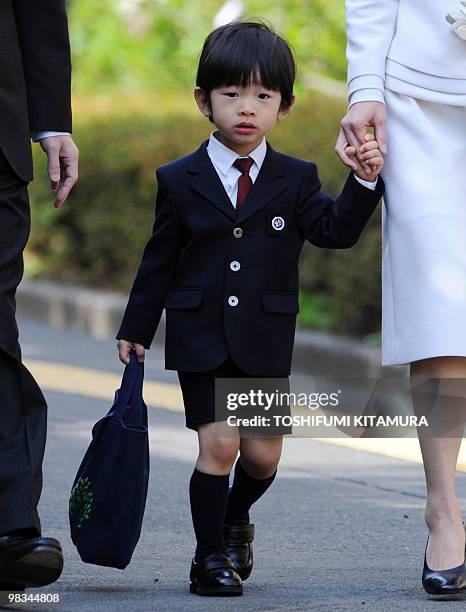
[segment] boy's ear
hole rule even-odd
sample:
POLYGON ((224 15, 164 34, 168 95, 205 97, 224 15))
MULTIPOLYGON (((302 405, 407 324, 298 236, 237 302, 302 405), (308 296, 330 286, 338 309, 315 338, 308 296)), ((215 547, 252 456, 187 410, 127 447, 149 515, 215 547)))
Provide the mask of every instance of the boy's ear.
POLYGON ((210 105, 208 97, 200 87, 196 86, 194 90, 194 97, 199 109, 204 116, 210 118, 211 112, 210 105))
POLYGON ((290 112, 293 105, 295 101, 295 97, 296 96, 292 95, 290 103, 288 107, 286 108, 280 108, 277 116, 277 120, 281 120, 285 119, 290 112))

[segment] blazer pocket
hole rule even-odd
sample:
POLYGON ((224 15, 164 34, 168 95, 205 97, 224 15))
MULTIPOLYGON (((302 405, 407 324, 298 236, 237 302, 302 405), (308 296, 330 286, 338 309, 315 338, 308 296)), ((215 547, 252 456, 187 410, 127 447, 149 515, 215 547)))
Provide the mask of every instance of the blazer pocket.
POLYGON ((288 292, 265 292, 261 294, 263 310, 267 312, 287 314, 297 314, 299 311, 299 305, 298 292, 292 291, 288 292))
POLYGON ((164 307, 168 309, 194 309, 200 306, 203 295, 203 290, 199 289, 174 289, 168 291, 167 295, 164 302, 164 307))

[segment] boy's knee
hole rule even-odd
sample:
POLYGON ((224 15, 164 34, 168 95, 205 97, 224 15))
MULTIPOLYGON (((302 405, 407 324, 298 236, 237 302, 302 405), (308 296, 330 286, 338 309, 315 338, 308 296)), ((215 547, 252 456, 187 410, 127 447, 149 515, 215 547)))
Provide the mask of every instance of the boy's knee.
POLYGON ((241 454, 241 462, 244 469, 251 477, 260 479, 269 477, 276 471, 280 458, 280 454, 273 452, 267 452, 246 457, 241 454))
POLYGON ((231 470, 236 458, 239 448, 239 441, 234 438, 216 438, 210 441, 209 445, 201 450, 199 458, 199 462, 207 466, 212 470, 219 471, 223 473, 229 473, 231 470))
POLYGON ((228 460, 234 461, 238 452, 239 448, 239 443, 237 439, 233 438, 217 438, 213 443, 211 448, 211 452, 215 457, 219 459, 224 458, 228 460))

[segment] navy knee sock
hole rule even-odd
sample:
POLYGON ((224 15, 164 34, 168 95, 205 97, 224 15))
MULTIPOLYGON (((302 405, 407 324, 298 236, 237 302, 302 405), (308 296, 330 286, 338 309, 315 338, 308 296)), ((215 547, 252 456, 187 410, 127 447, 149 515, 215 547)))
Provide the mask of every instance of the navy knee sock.
POLYGON ((277 471, 267 478, 258 479, 251 476, 244 470, 239 457, 234 468, 235 469, 233 485, 229 493, 225 518, 225 523, 229 524, 235 521, 249 522, 249 511, 251 507, 265 492, 270 486, 275 478, 277 471))
POLYGON ((229 475, 213 475, 204 473, 194 469, 190 482, 189 488, 192 519, 197 541, 196 554, 196 559, 212 553, 225 553, 225 547, 223 533, 223 526, 229 486, 229 475))

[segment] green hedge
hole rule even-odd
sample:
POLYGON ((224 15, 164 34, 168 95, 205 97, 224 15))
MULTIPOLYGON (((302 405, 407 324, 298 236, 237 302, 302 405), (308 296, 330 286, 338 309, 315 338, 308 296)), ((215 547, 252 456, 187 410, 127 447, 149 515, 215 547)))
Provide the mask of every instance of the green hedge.
MULTIPOLYGON (((186 111, 158 112, 155 99, 145 112, 127 100, 119 105, 117 96, 110 108, 94 112, 75 110, 75 140, 80 150, 80 178, 65 206, 59 212, 51 206, 52 196, 46 179, 45 156, 35 145, 35 180, 30 189, 33 220, 33 229, 26 256, 26 273, 30 276, 41 276, 84 285, 128 291, 153 223, 156 167, 192 151, 209 135, 211 124, 193 112, 193 101, 186 99, 186 111)), ((380 327, 380 208, 354 249, 337 251, 319 249, 306 243, 301 260, 302 299, 298 325, 358 335, 377 333, 380 327)), ((335 196, 340 190, 348 172, 335 156, 334 149, 340 119, 346 109, 344 101, 330 99, 318 93, 297 102, 290 117, 278 125, 270 138, 271 144, 280 151, 317 162, 324 190, 335 196)))

